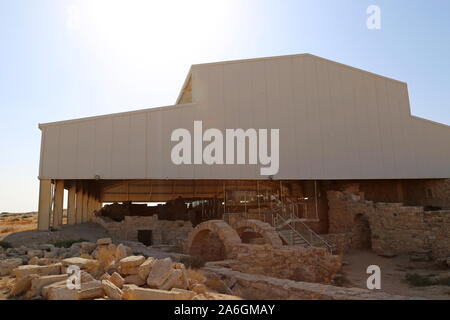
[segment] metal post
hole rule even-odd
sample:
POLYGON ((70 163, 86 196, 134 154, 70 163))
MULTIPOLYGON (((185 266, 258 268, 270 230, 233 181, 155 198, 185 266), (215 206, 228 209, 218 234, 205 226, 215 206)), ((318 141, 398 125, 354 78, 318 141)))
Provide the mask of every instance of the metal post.
POLYGON ((315 208, 316 220, 318 220, 319 219, 318 214, 318 205, 317 198, 318 200, 317 189, 317 180, 314 180, 315 196, 315 208))

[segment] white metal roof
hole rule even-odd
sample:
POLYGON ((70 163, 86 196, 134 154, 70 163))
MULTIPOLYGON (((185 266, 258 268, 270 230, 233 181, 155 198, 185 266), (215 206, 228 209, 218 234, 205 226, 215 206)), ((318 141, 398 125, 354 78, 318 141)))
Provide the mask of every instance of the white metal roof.
POLYGON ((193 120, 202 120, 204 128, 232 129, 237 128, 280 128, 280 169, 274 179, 385 179, 450 178, 450 126, 411 116, 407 87, 405 83, 307 54, 192 65, 181 92, 189 82, 192 89, 192 103, 65 121, 41 124, 42 137, 40 177, 59 179, 93 179, 97 174, 103 179, 266 179, 259 174, 259 165, 174 165, 170 159, 171 148, 170 133, 178 127, 192 130, 193 120))

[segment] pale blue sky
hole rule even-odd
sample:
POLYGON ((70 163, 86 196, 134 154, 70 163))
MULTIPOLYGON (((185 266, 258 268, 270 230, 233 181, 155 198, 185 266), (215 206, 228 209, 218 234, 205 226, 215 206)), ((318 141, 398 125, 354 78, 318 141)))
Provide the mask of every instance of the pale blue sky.
POLYGON ((190 65, 196 63, 300 53, 306 52, 407 82, 413 114, 450 125, 450 1, 394 0, 324 0, 286 1, 264 0, 188 1, 40 0, 0 0, 0 109, 1 113, 0 166, 0 211, 28 211, 37 209, 40 132, 36 126, 41 123, 163 105, 173 104, 190 65), (381 30, 368 30, 366 8, 373 4, 381 7, 381 30))

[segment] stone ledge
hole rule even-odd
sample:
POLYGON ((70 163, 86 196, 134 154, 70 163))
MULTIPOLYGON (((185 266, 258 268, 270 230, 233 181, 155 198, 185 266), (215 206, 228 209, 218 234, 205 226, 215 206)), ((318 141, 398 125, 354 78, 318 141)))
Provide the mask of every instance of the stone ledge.
POLYGON ((338 287, 330 285, 295 281, 239 272, 224 268, 208 266, 201 269, 207 273, 215 275, 229 283, 234 283, 231 288, 232 293, 240 296, 245 299, 273 299, 278 300, 282 299, 297 300, 393 300, 426 300, 425 298, 394 295, 382 292, 374 292, 369 290, 358 288, 350 288, 338 287))

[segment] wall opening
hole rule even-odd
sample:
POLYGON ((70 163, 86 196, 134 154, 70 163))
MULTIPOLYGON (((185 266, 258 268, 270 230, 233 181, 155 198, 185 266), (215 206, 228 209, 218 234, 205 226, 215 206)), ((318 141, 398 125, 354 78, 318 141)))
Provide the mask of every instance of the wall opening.
POLYGON ((201 230, 193 239, 190 248, 189 254, 193 256, 197 256, 201 257, 206 261, 217 261, 226 259, 226 254, 225 247, 221 239, 213 232, 209 230, 201 230))
POLYGON ((138 241, 142 243, 147 246, 151 246, 153 243, 152 230, 138 230, 138 241))
POLYGON ((366 216, 362 214, 357 214, 354 218, 354 224, 352 232, 352 247, 356 249, 372 249, 371 235, 371 231, 369 222, 366 216))
POLYGON ((252 229, 247 227, 243 227, 236 230, 239 235, 241 239, 242 243, 255 244, 266 244, 266 242, 262 235, 260 233, 256 232, 252 229))

